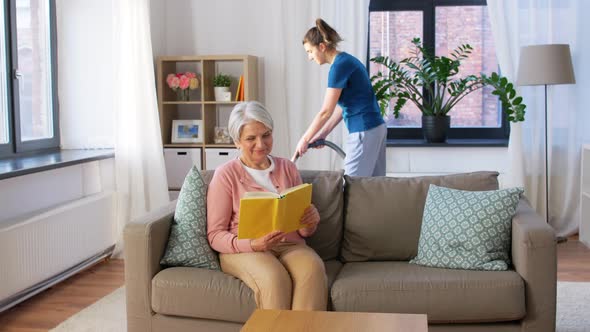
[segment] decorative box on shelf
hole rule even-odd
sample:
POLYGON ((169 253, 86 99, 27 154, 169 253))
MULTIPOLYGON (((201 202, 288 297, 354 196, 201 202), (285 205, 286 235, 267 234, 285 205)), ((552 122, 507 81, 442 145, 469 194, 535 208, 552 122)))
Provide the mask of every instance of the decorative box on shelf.
POLYGON ((187 174, 193 165, 202 170, 201 159, 201 148, 164 148, 164 156, 169 190, 179 190, 181 187, 187 174))
POLYGON ((233 159, 237 158, 239 154, 238 150, 234 148, 206 148, 205 150, 206 170, 212 170, 216 168, 226 162, 233 159))

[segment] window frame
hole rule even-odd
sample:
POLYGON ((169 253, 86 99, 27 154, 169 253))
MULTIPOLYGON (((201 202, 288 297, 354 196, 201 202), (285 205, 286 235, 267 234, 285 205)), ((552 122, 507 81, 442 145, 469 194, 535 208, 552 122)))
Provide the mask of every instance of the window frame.
MULTIPOLYGON (((423 15, 423 43, 426 48, 434 51, 435 41, 435 13, 436 7, 451 6, 487 6, 487 0, 371 0, 369 7, 369 16, 371 12, 388 11, 422 11, 423 15)), ((509 139, 510 127, 505 111, 501 110, 501 127, 495 128, 481 128, 477 127, 449 128, 448 135, 448 139, 469 139, 488 140, 509 139)), ((387 134, 387 139, 419 139, 423 138, 422 128, 397 128, 388 127, 387 134)), ((368 73, 370 70, 370 16, 368 22, 369 27, 368 32, 367 55, 366 64, 368 73)))
POLYGON ((6 79, 7 91, 9 141, 5 144, 0 144, 0 158, 7 158, 51 151, 60 149, 59 108, 57 89, 58 84, 57 75, 58 71, 57 64, 57 36, 56 13, 56 0, 46 0, 49 6, 49 19, 50 49, 49 53, 51 57, 50 68, 51 77, 52 117, 53 137, 44 139, 39 139, 28 141, 22 141, 20 129, 19 88, 18 80, 16 77, 16 72, 18 65, 17 31, 16 24, 16 0, 4 1, 5 23, 5 36, 3 36, 6 44, 6 52, 5 56, 6 60, 5 69, 7 75, 6 79))

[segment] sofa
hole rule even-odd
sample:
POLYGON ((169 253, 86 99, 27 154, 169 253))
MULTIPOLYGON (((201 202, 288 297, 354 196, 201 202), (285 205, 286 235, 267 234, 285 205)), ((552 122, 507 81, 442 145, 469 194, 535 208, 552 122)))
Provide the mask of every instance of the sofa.
MULTIPOLYGON (((498 189, 498 172, 482 172, 409 178, 380 177, 376 178, 349 177, 334 171, 301 171, 303 181, 314 185, 312 200, 319 211, 321 219, 317 232, 306 241, 324 260, 329 284, 329 310, 351 312, 426 313, 430 331, 555 331, 556 295, 556 245, 554 232, 522 197, 512 222, 511 267, 506 271, 477 271, 426 267, 408 263, 417 253, 424 205, 430 184, 457 189, 476 191, 498 189)), ((171 202, 169 206, 149 214, 127 225, 124 231, 127 322, 129 332, 162 331, 239 331, 256 308, 252 291, 238 279, 219 271, 189 267, 164 267, 159 262, 165 250, 176 202, 171 202)), ((212 171, 203 171, 205 182, 211 181, 212 171)))

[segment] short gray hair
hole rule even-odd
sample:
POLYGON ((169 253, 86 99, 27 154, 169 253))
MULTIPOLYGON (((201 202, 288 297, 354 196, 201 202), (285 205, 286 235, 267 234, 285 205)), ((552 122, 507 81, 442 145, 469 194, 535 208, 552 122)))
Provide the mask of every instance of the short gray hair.
POLYGON ((272 131, 273 127, 273 121, 271 116, 263 104, 257 101, 248 101, 237 104, 232 111, 229 118, 228 128, 229 134, 235 143, 239 141, 243 126, 251 122, 256 121, 260 122, 272 131))

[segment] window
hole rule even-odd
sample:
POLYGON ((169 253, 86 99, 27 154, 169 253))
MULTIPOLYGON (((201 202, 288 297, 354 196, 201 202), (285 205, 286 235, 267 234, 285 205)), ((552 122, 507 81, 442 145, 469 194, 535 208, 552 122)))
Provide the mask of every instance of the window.
POLYGON ((4 0, 0 13, 0 28, 3 37, 0 41, 1 62, 0 75, 0 157, 8 157, 28 152, 59 148, 58 108, 57 103, 55 16, 55 0, 4 0))
MULTIPOLYGON (((397 61, 409 56, 412 45, 410 41, 415 37, 421 38, 425 47, 438 55, 447 55, 460 44, 470 44, 474 49, 468 60, 462 63, 459 75, 464 76, 480 72, 489 73, 499 70, 495 54, 495 49, 485 0, 371 0, 369 12, 369 44, 368 55, 369 59, 379 55, 388 56, 397 61)), ((452 118, 449 138, 482 139, 504 139, 508 137, 509 125, 498 98, 491 94, 494 88, 486 87, 467 95, 449 114, 452 118)), ((415 105, 407 102, 397 119, 390 116, 387 120, 389 139, 400 138, 421 138, 421 113, 415 105)), ((369 62, 368 66, 370 75, 374 75, 377 71, 382 70, 380 66, 369 62)))

